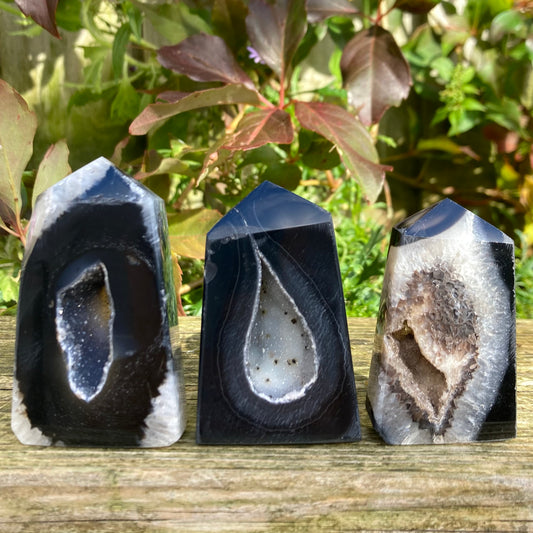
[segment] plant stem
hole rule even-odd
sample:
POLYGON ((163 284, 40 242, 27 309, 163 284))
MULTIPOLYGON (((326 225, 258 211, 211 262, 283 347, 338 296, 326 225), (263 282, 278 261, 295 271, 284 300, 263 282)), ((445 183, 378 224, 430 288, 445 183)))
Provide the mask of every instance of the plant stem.
POLYGON ((275 107, 270 101, 259 92, 257 92, 257 94, 261 102, 268 108, 275 107))
POLYGON ((283 109, 285 105, 285 74, 282 70, 280 78, 280 83, 279 100, 278 105, 279 109, 283 109))
POLYGON ((203 283, 203 278, 199 278, 199 279, 194 280, 187 284, 183 284, 180 288, 179 291, 179 295, 181 296, 188 293, 189 292, 196 288, 201 286, 203 283))

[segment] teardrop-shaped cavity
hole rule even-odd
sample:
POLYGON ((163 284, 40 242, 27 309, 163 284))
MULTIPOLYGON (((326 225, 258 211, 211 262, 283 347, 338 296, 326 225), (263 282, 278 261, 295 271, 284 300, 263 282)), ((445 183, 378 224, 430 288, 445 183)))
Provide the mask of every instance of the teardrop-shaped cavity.
POLYGON ((79 398, 87 402, 91 401, 104 387, 113 356, 112 341, 113 335, 114 305, 109 286, 108 274, 104 263, 97 262, 84 269, 79 274, 58 290, 56 298, 56 328, 57 338, 62 350, 66 366, 69 385, 74 394, 79 398))
POLYGON ((315 342, 312 334, 302 314, 262 254, 258 252, 261 266, 260 287, 256 300, 251 325, 248 331, 244 349, 244 360, 247 379, 253 391, 261 397, 272 403, 286 403, 302 397, 306 391, 317 379, 318 361, 315 342))

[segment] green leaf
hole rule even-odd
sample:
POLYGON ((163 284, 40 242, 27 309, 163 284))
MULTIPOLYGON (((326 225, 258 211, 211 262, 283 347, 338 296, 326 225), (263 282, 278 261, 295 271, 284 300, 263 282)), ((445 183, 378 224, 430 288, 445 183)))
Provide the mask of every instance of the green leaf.
POLYGON ((243 0, 214 0, 212 11, 212 21, 213 27, 217 35, 224 39, 228 46, 235 51, 246 42, 246 33, 245 20, 248 10, 243 0))
POLYGON ((33 140, 37 125, 37 121, 34 113, 30 111, 26 102, 15 90, 4 81, 0 79, 0 212, 4 221, 13 224, 19 217, 22 205, 21 190, 21 181, 23 172, 33 152, 33 140))
POLYGON ((513 5, 513 0, 485 0, 481 1, 477 0, 468 0, 465 10, 466 17, 472 28, 478 30, 478 29, 489 25, 497 14, 503 11, 511 9, 513 5))
POLYGON ((83 27, 81 18, 82 2, 81 0, 69 0, 67 1, 62 1, 58 3, 56 14, 56 22, 59 27, 68 31, 73 32, 80 31, 83 27))
POLYGON ((143 22, 143 18, 141 12, 134 6, 130 3, 125 3, 125 10, 128 17, 128 21, 130 25, 131 31, 137 40, 141 40, 143 36, 143 28, 142 30, 143 22))
POLYGON ((143 185, 147 187, 165 201, 165 203, 169 201, 169 198, 172 184, 171 181, 171 177, 167 174, 156 174, 146 178, 142 180, 143 185))
POLYGON ((475 159, 479 159, 479 157, 470 147, 457 144, 448 137, 444 136, 440 136, 429 139, 421 139, 416 146, 416 150, 421 152, 428 151, 440 151, 455 155, 465 154, 475 159))
POLYGON ((38 196, 45 190, 71 173, 71 169, 68 162, 69 152, 68 146, 64 140, 61 140, 50 146, 39 166, 34 185, 32 197, 32 206, 34 206, 38 196))
POLYGON ((398 144, 396 140, 393 138, 389 136, 382 134, 378 134, 378 138, 377 136, 378 141, 382 142, 383 143, 387 146, 391 148, 398 148, 398 144))
POLYGON ((126 51, 131 33, 131 28, 129 23, 124 23, 118 30, 115 35, 112 48, 112 65, 115 78, 119 78, 122 77, 122 73, 126 51))
POLYGON ((239 165, 239 169, 247 165, 254 165, 259 163, 269 165, 274 164, 280 162, 280 155, 273 147, 268 145, 265 145, 256 149, 248 151, 243 155, 242 161, 239 165))
POLYGON ((20 267, 23 255, 23 250, 21 241, 13 236, 2 237, 0 244, 0 315, 7 310, 11 310, 18 300, 19 291, 18 289, 19 285, 20 267))
MULTIPOLYGON (((310 53, 317 44, 323 37, 321 34, 327 28, 325 26, 309 26, 305 35, 295 53, 292 60, 292 68, 300 64, 310 53)), ((295 75, 293 82, 297 82, 298 75, 295 75)))
POLYGON ((98 93, 102 93, 102 76, 104 64, 110 52, 108 45, 96 45, 92 46, 83 47, 84 57, 87 61, 87 65, 84 69, 84 77, 85 85, 91 87, 98 93))
POLYGON ((441 48, 431 28, 427 25, 423 25, 416 29, 408 41, 403 47, 403 53, 410 64, 422 67, 432 66, 435 59, 442 55, 441 48))
POLYGON ((171 173, 185 174, 189 173, 189 166, 180 159, 169 157, 164 158, 160 156, 156 150, 148 150, 145 154, 143 161, 143 166, 141 170, 134 175, 135 179, 141 180, 153 176, 171 173))
POLYGON ((12 269, 4 268, 0 267, 0 305, 4 305, 10 302, 17 302, 19 293, 19 284, 10 271, 12 269))
POLYGON ((520 93, 520 103, 527 109, 531 111, 533 108, 533 66, 531 63, 524 69, 523 76, 522 89, 520 93))
POLYGON ((510 57, 519 61, 526 61, 533 62, 533 43, 531 40, 527 40, 524 42, 520 42, 515 46, 508 51, 510 57))
POLYGON ((328 170, 335 167, 340 164, 340 160, 339 155, 333 144, 322 136, 308 130, 302 129, 299 135, 299 143, 302 163, 311 168, 322 170, 328 170))
POLYGON ((116 95, 111 105, 111 118, 120 122, 128 122, 138 114, 140 105, 141 98, 140 94, 136 91, 127 78, 123 78, 120 84, 116 95))
POLYGON ((203 259, 205 255, 205 238, 207 233, 222 216, 218 211, 204 208, 201 208, 168 215, 169 231, 169 238, 171 246, 173 252, 181 256, 196 259, 203 259))
POLYGON ((199 16, 193 13, 185 2, 181 1, 170 4, 149 5, 139 1, 132 0, 132 2, 140 11, 145 13, 147 18, 157 33, 166 39, 168 43, 173 44, 177 43, 189 36, 198 33, 212 33, 210 26, 199 16))
POLYGON ((481 113, 474 111, 465 111, 461 109, 451 111, 448 117, 451 125, 448 135, 452 136, 461 134, 471 129, 481 123, 483 117, 481 113))
POLYGON ((261 176, 261 181, 269 181, 275 184, 290 190, 296 189, 300 183, 302 172, 300 168, 296 165, 283 162, 278 162, 268 166, 261 176))
POLYGON ((519 103, 509 98, 503 98, 502 100, 495 102, 489 102, 487 105, 487 113, 486 118, 493 121, 507 129, 513 131, 521 130, 521 120, 522 114, 519 103))
POLYGON ((465 98, 462 102, 461 106, 464 110, 477 111, 483 111, 486 109, 484 105, 480 102, 479 101, 472 98, 465 98))
POLYGON ((360 183, 368 199, 372 202, 376 200, 381 190, 385 174, 388 167, 383 166, 378 163, 378 155, 369 134, 359 121, 341 107, 332 104, 313 102, 308 103, 297 101, 295 105, 295 113, 302 126, 323 136, 336 146, 346 167, 360 183))
POLYGON ((419 14, 423 14, 427 13, 440 3, 440 0, 397 0, 393 7, 412 13, 419 14))
POLYGON ((511 9, 499 13, 492 21, 490 29, 490 33, 491 41, 495 43, 502 39, 506 33, 507 34, 516 35, 522 37, 527 37, 527 28, 523 16, 518 11, 511 9))
POLYGON ((455 82, 459 85, 465 85, 472 81, 476 74, 476 69, 472 66, 464 67, 461 65, 456 65, 454 72, 454 76, 455 82))
POLYGON ((431 68, 436 71, 440 79, 443 83, 447 83, 451 80, 454 70, 454 64, 452 60, 447 57, 439 57, 431 62, 431 68))
POLYGON ((443 107, 438 108, 435 113, 431 122, 431 126, 433 126, 447 119, 448 119, 449 112, 447 108, 443 106, 443 107))
POLYGON ((241 85, 230 84, 225 86, 191 93, 174 93, 176 100, 169 103, 155 103, 147 106, 137 118, 131 124, 129 130, 131 135, 142 135, 147 133, 150 129, 168 118, 180 113, 194 109, 217 105, 238 104, 238 103, 254 105, 258 105, 260 101, 257 91, 253 91, 241 85))

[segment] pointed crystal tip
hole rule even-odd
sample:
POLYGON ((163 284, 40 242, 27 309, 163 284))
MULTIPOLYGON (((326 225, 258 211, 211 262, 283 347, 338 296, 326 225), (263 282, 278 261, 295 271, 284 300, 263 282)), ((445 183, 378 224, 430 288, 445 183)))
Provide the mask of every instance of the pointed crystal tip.
POLYGON ((211 230, 208 234, 208 240, 220 239, 230 235, 235 237, 236 233, 240 235, 251 234, 280 230, 292 227, 297 227, 330 222, 332 218, 328 212, 315 204, 281 187, 265 181, 222 218, 211 230))
POLYGON ((481 242, 492 242, 512 244, 512 239, 492 225, 448 198, 409 217, 395 226, 391 244, 395 245, 408 243, 416 240, 434 237, 444 240, 453 240, 457 239, 481 242))

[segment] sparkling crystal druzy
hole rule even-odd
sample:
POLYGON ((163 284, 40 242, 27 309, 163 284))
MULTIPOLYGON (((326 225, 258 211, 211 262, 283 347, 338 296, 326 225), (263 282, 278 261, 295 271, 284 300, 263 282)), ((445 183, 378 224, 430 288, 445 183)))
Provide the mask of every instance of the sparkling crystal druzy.
POLYGON ((387 263, 368 387, 367 406, 375 428, 388 444, 440 443, 500 439, 516 436, 515 372, 514 249, 512 240, 494 227, 450 200, 443 201, 406 219, 393 229, 387 263))
POLYGON ((360 439, 360 433, 353 372, 337 253, 331 217, 326 211, 294 194, 265 181, 233 209, 207 234, 205 277, 200 363, 197 437, 198 443, 234 443, 238 444, 351 441, 360 439))
POLYGON ((174 359, 170 334, 177 322, 164 204, 156 195, 121 172, 105 159, 100 158, 67 177, 39 196, 32 216, 23 263, 18 311, 15 372, 13 392, 12 429, 22 443, 44 445, 53 444, 123 446, 162 446, 174 443, 184 430, 184 400, 180 382, 179 358, 174 359))

